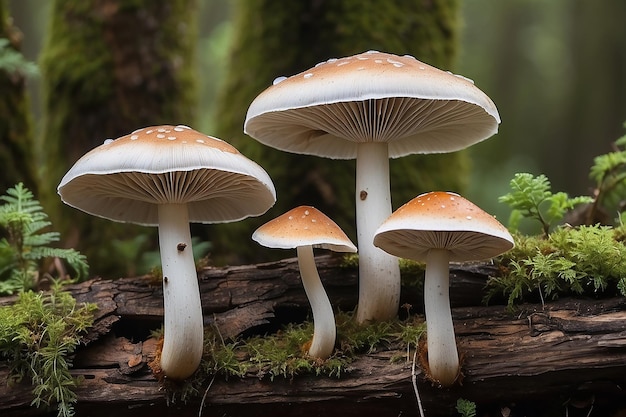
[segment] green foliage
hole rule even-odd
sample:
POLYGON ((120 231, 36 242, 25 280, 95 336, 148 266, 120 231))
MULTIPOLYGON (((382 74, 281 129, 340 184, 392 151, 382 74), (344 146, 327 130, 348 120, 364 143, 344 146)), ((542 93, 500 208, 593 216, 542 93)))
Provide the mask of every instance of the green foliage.
POLYGON ((552 193, 550 182, 546 176, 542 174, 536 177, 528 173, 517 173, 510 182, 511 192, 499 198, 499 201, 507 204, 513 209, 509 221, 509 228, 517 231, 522 217, 533 219, 540 222, 544 235, 548 236, 551 228, 555 223, 561 221, 567 211, 580 204, 591 203, 594 199, 584 196, 571 198, 564 192, 552 193))
POLYGON ((52 248, 48 245, 59 240, 59 233, 55 232, 45 231, 51 224, 38 201, 34 197, 31 191, 26 188, 23 184, 19 183, 14 187, 7 190, 6 195, 0 196, 0 201, 5 202, 0 207, 0 228, 6 232, 6 236, 0 240, 0 293, 10 294, 20 290, 26 290, 34 287, 38 280, 39 272, 39 263, 48 258, 63 258, 74 271, 78 280, 87 275, 88 267, 85 257, 73 249, 52 248))
POLYGON ((20 293, 16 303, 10 306, 0 307, 0 360, 5 361, 10 369, 9 382, 14 383, 29 377, 34 388, 32 406, 57 406, 58 416, 68 417, 74 414, 73 405, 76 401, 76 396, 73 390, 79 382, 70 375, 71 355, 81 341, 81 334, 92 325, 94 305, 77 305, 75 299, 68 293, 61 290, 61 286, 55 283, 50 293, 35 293, 31 291, 20 293))
POLYGON ((38 69, 35 63, 26 60, 22 54, 11 47, 9 39, 5 38, 0 38, 0 71, 4 71, 10 74, 18 74, 31 77, 38 75, 38 69))
POLYGON ((594 162, 590 170, 590 178, 596 183, 595 198, 594 203, 587 217, 590 221, 595 222, 600 216, 600 212, 606 213, 610 216, 623 211, 623 197, 626 193, 626 134, 614 142, 615 151, 600 155, 594 158, 594 162))
POLYGON ((476 417, 476 404, 473 402, 462 398, 458 398, 456 405, 456 410, 460 415, 462 417, 476 417))
POLYGON ((530 294, 537 294, 541 297, 555 298, 560 294, 584 294, 592 296, 600 292, 614 291, 626 296, 626 248, 617 230, 607 226, 558 227, 546 238, 515 234, 515 248, 498 258, 501 274, 488 280, 486 301, 499 294, 507 295, 509 308, 530 294))

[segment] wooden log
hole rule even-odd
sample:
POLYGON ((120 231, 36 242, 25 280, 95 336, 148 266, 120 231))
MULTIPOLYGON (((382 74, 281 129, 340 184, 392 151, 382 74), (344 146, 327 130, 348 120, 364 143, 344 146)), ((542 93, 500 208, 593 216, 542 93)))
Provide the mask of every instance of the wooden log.
MULTIPOLYGON (((416 381, 427 416, 455 415, 454 406, 459 397, 476 402, 486 414, 500 408, 532 404, 539 409, 558 403, 560 416, 578 398, 595 398, 596 411, 605 406, 606 416, 626 403, 622 387, 626 385, 626 301, 622 298, 598 299, 563 299, 545 304, 523 304, 513 313, 503 305, 483 306, 482 291, 487 275, 494 272, 490 265, 457 265, 452 271, 453 315, 464 375, 463 384, 449 389, 438 388, 425 379, 419 364, 413 374, 413 351, 378 351, 359 357, 341 378, 298 376, 288 380, 247 377, 206 381, 203 415, 259 415, 266 412, 276 415, 346 415, 407 416, 419 415, 412 377, 416 381)), ((162 320, 161 283, 152 282, 146 277, 112 280, 96 279, 69 287, 79 301, 97 302, 99 308, 95 325, 86 338, 88 345, 77 350, 72 373, 84 378, 78 388, 78 414, 130 416, 145 412, 154 415, 199 415, 203 393, 186 403, 166 404, 166 397, 146 364, 154 356, 155 344, 149 337, 149 330, 159 327, 162 320)), ((216 324, 225 338, 257 331, 262 332, 286 322, 302 320, 308 312, 308 304, 300 283, 295 258, 266 264, 220 268, 205 268, 199 275, 206 324, 216 324)), ((324 256, 317 259, 322 278, 333 303, 345 310, 353 309, 356 303, 356 268, 342 267, 340 257, 324 256)), ((32 386, 22 384, 14 387, 0 386, 0 415, 41 415, 43 411, 28 407, 32 386)), ((403 302, 411 303, 416 314, 422 310, 417 287, 404 286, 403 302)), ((6 378, 8 370, 0 365, 0 378, 6 378)))

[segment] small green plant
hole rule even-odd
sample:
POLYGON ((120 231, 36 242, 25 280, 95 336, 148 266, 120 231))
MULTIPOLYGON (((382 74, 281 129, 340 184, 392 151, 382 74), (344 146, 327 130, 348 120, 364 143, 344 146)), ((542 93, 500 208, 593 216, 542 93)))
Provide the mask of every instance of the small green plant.
POLYGON ((11 47, 9 39, 5 38, 0 38, 0 70, 4 71, 10 74, 19 74, 27 76, 35 76, 39 73, 36 64, 26 60, 22 54, 11 47))
POLYGON ((71 355, 80 342, 82 333, 92 325, 95 306, 90 304, 77 305, 75 299, 68 293, 63 291, 60 283, 55 283, 49 293, 20 292, 15 305, 0 307, 0 359, 6 362, 10 370, 9 383, 19 382, 25 378, 30 379, 34 388, 32 406, 56 406, 59 417, 71 417, 74 413, 73 405, 76 401, 76 396, 73 390, 79 382, 70 375, 71 355))
POLYGON ((456 410, 461 417, 476 417, 476 404, 473 402, 462 398, 458 398, 456 405, 456 410))
POLYGON ((585 224, 594 224, 598 223, 607 224, 613 224, 613 218, 624 210, 623 201, 623 196, 626 195, 626 134, 614 142, 614 151, 595 157, 594 162, 590 170, 590 178, 595 182, 596 186, 594 193, 595 197, 590 209, 586 211, 585 224))
POLYGON ((509 221, 509 228, 514 231, 518 230, 521 219, 526 218, 537 220, 541 225, 545 238, 549 235, 552 227, 558 222, 562 220, 566 212, 581 204, 594 202, 591 197, 583 196, 570 198, 565 192, 552 193, 550 181, 544 174, 536 176, 529 173, 517 173, 510 182, 511 192, 499 198, 499 201, 507 204, 511 207, 512 211, 509 221))
POLYGON ((51 244, 59 240, 59 232, 46 231, 51 225, 40 204, 23 184, 19 183, 15 187, 8 189, 5 195, 0 196, 3 203, 0 207, 0 229, 5 235, 0 241, 0 294, 9 294, 33 288, 39 280, 41 274, 40 269, 40 264, 43 260, 51 258, 59 258, 65 260, 75 274, 75 278, 79 279, 87 275, 88 267, 85 257, 74 249, 52 248, 51 244))

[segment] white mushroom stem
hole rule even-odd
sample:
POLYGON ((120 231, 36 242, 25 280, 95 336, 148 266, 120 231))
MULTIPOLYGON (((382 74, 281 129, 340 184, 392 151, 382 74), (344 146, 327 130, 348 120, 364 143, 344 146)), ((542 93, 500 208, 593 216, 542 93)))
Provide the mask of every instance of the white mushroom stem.
POLYGON ((373 241, 376 230, 391 214, 392 209, 390 192, 388 147, 387 143, 376 142, 360 143, 357 150, 356 169, 356 217, 359 260, 359 295, 356 319, 358 323, 364 323, 372 321, 385 321, 394 318, 398 313, 401 284, 399 266, 397 258, 374 246, 373 241))
POLYGON ((310 303, 312 311, 314 324, 314 333, 312 342, 308 352, 310 356, 323 359, 328 358, 333 352, 336 336, 336 328, 333 310, 329 299, 324 289, 316 267, 312 245, 306 245, 297 247, 297 255, 300 272, 304 289, 310 303))
POLYGON ((159 229, 159 239, 163 276, 164 312, 164 341, 161 357, 161 367, 166 377, 179 380, 185 379, 194 373, 199 365, 203 351, 203 321, 197 274, 193 257, 192 247, 187 208, 186 204, 161 204, 158 209, 159 229))
POLYGON ((449 252, 445 249, 431 249, 427 255, 425 276, 424 295, 425 313, 427 328, 428 362, 431 377, 443 386, 451 386, 455 381, 459 371, 459 361, 450 306, 449 291, 449 252))

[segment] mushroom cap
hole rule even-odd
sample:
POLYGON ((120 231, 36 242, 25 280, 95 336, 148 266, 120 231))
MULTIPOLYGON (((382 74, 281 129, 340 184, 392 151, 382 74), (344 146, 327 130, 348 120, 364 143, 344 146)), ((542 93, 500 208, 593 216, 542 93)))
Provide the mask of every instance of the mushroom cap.
POLYGON ((455 193, 443 192, 430 192, 416 197, 399 208, 379 227, 374 237, 374 245, 391 254, 403 258, 425 262, 429 250, 434 248, 447 249, 450 253, 450 261, 459 262, 488 259, 503 253, 513 248, 513 239, 508 230, 491 215, 485 212, 476 205, 455 193))
POLYGON ((312 246, 316 248, 328 249, 338 252, 356 252, 357 248, 348 237, 336 223, 316 208, 309 206, 299 206, 289 211, 259 227, 252 235, 252 239, 264 246, 272 248, 291 249, 301 246, 312 246))
POLYGON ((276 202, 276 193, 271 179, 264 169, 238 152, 235 148, 223 140, 200 133, 186 126, 163 125, 143 128, 114 140, 109 140, 85 154, 74 164, 62 179, 58 187, 58 193, 64 203, 90 214, 112 220, 153 226, 158 224, 158 205, 169 203, 187 204, 190 222, 203 223, 219 223, 239 220, 264 213, 276 202))
POLYGON ((388 142, 390 158, 417 153, 439 153, 457 151, 487 138, 497 133, 500 117, 493 101, 468 79, 436 68, 409 57, 374 51, 369 51, 353 56, 329 60, 296 75, 277 78, 272 85, 258 95, 249 107, 244 125, 244 132, 266 145, 285 151, 339 159, 355 159, 358 142, 388 142))

